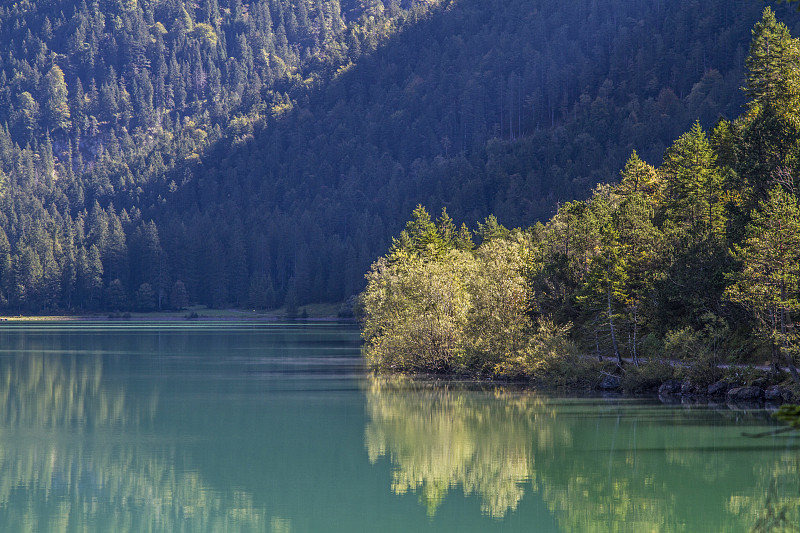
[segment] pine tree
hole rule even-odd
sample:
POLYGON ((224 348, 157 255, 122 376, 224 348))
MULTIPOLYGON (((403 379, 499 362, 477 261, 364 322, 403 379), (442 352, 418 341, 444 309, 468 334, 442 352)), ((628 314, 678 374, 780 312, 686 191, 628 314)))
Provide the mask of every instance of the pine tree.
POLYGON ((618 193, 627 196, 631 194, 640 193, 657 203, 661 199, 662 189, 662 181, 655 168, 639 158, 638 153, 634 150, 625 165, 624 169, 620 172, 621 180, 619 188, 617 189, 618 193))
POLYGON ((741 270, 734 275, 734 282, 726 292, 728 298, 751 309, 757 318, 760 333, 773 343, 773 361, 776 365, 777 350, 781 351, 795 381, 800 384, 800 380, 794 358, 798 348, 798 335, 794 328, 791 314, 800 310, 800 302, 797 295, 800 290, 800 208, 796 197, 777 186, 770 190, 767 199, 760 203, 760 208, 752 213, 752 222, 747 227, 746 238, 742 245, 734 247, 735 255, 742 265, 741 270))
POLYGON ((746 60, 747 80, 744 90, 749 99, 748 112, 737 124, 741 140, 737 147, 737 170, 747 181, 746 186, 752 190, 752 196, 747 199, 747 208, 751 209, 766 196, 782 169, 798 165, 790 160, 797 159, 796 143, 800 137, 800 41, 791 37, 786 25, 777 22, 771 9, 767 7, 760 22, 755 25, 749 55, 746 60))
POLYGON ((800 76, 800 44, 797 39, 792 38, 786 25, 777 21, 771 7, 766 7, 763 12, 762 20, 756 24, 752 32, 753 37, 750 46, 749 54, 744 63, 748 71, 744 90, 749 99, 749 109, 768 109, 796 120, 800 104, 800 86, 797 81, 800 76))
POLYGON ((41 262, 39 256, 32 247, 22 244, 19 248, 18 252, 13 256, 12 265, 14 280, 11 293, 11 301, 21 309, 27 307, 32 309, 36 308, 36 299, 40 293, 43 273, 41 262))
POLYGON ((82 246, 79 250, 77 260, 77 278, 79 289, 79 294, 83 306, 88 309, 94 309, 98 303, 102 294, 103 282, 103 267, 99 250, 97 246, 92 244, 87 252, 82 246))
POLYGON ((42 278, 41 304, 44 309, 54 309, 58 307, 62 288, 61 286, 62 278, 61 268, 54 256, 52 249, 48 246, 42 259, 42 269, 43 273, 42 278))
POLYGON ((4 306, 8 304, 9 292, 12 286, 13 277, 11 251, 11 247, 6 233, 0 226, 0 306, 4 306))
POLYGON ((391 261, 405 254, 414 254, 422 256, 435 256, 444 251, 445 244, 429 214, 422 205, 418 205, 412 213, 412 219, 406 223, 406 227, 401 233, 399 239, 394 239, 389 256, 391 261))
POLYGON ((661 171, 665 180, 666 195, 664 207, 664 216, 681 232, 687 232, 701 238, 708 236, 722 237, 726 223, 722 195, 722 176, 716 162, 716 156, 700 124, 696 121, 691 130, 680 137, 666 152, 661 171))

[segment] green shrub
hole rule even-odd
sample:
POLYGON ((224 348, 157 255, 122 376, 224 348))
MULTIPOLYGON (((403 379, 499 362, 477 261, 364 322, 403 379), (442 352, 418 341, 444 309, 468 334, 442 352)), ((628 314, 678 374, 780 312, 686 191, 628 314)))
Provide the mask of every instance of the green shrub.
POLYGON ((761 370, 756 368, 751 365, 743 366, 733 366, 726 369, 723 373, 723 378, 733 384, 742 385, 752 385, 756 380, 764 377, 765 373, 761 370))
POLYGON ((625 367, 625 372, 622 378, 621 384, 624 391, 630 393, 639 393, 649 391, 657 388, 666 381, 675 377, 675 370, 673 366, 663 359, 659 359, 651 358, 639 366, 629 366, 625 367))
POLYGON ((698 332, 696 332, 689 326, 680 329, 670 331, 665 335, 664 342, 664 355, 669 359, 689 360, 694 358, 705 351, 705 347, 700 340, 698 332))
POLYGON ((500 376, 516 378, 524 377, 537 379, 547 375, 562 375, 562 366, 570 367, 575 365, 575 347, 568 337, 572 324, 559 325, 547 317, 540 317, 537 321, 534 332, 530 335, 525 348, 511 355, 495 365, 494 372, 500 376))
POLYGON ((712 356, 706 353, 702 354, 680 367, 679 366, 678 377, 684 378, 693 384, 702 387, 706 387, 722 379, 724 374, 722 369, 719 368, 717 360, 712 356))
POLYGON ((617 370, 616 362, 610 361, 598 362, 594 358, 582 357, 575 354, 570 354, 564 357, 553 359, 547 367, 538 377, 537 382, 543 385, 557 388, 578 389, 594 390, 602 379, 604 373, 613 373, 617 370))
POLYGON ((642 339, 641 344, 640 355, 646 359, 659 358, 663 357, 665 350, 663 341, 655 333, 649 333, 642 339))

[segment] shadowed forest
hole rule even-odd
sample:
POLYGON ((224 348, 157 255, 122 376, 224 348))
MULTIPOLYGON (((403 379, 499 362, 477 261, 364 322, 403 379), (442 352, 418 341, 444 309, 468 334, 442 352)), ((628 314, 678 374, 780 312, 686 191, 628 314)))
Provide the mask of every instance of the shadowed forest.
MULTIPOLYGON (((18 313, 179 309, 191 304, 261 308, 344 301, 364 288, 363 272, 387 248, 417 203, 447 210, 456 220, 473 224, 493 213, 509 227, 547 220, 561 203, 586 198, 597 183, 618 181, 618 173, 634 148, 643 160, 658 165, 666 147, 695 121, 711 129, 720 115, 733 119, 742 112, 744 65, 753 26, 763 7, 757 2, 683 2, 555 1, 288 0, 81 0, 30 0, 0 7, 0 27, 6 35, 0 53, 0 307, 18 313)), ((792 8, 784 8, 787 22, 798 19, 792 8)))
POLYGON ((653 388, 674 377, 684 378, 704 396, 709 385, 721 381, 750 384, 756 377, 740 375, 742 364, 768 364, 773 382, 786 379, 800 385, 796 361, 799 343, 794 325, 800 308, 800 206, 796 195, 800 141, 800 43, 767 7, 753 29, 744 78, 745 112, 734 120, 719 119, 708 133, 698 121, 666 149, 661 166, 649 165, 634 151, 620 173, 620 183, 597 185, 588 199, 566 202, 548 222, 509 231, 491 215, 472 232, 465 226, 458 229, 445 209, 436 221, 419 205, 388 253, 373 264, 362 300, 367 357, 375 368, 399 371, 476 372, 543 379, 549 382, 578 381, 600 375, 579 353, 613 357, 618 371, 629 362, 634 364, 623 386, 632 390, 653 388), (721 363, 736 363, 724 372, 721 363))

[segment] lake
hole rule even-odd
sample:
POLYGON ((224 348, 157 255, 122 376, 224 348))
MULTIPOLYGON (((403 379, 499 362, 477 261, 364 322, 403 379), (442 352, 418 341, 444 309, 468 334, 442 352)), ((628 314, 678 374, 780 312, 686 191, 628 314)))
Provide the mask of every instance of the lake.
POLYGON ((27 532, 457 532, 703 532, 796 531, 800 518, 800 438, 793 433, 757 438, 742 435, 777 427, 764 410, 731 410, 724 406, 661 405, 658 401, 617 398, 561 398, 508 388, 373 378, 362 369, 358 331, 353 325, 331 323, 121 322, 8 322, 0 325, 0 531, 27 532))

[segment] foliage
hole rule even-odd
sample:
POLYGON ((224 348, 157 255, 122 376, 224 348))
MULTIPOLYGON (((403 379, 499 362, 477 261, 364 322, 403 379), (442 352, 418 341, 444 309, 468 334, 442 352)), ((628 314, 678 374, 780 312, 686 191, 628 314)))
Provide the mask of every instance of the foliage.
MULTIPOLYGON (((491 370, 504 376, 556 377, 576 345, 584 352, 613 356, 619 371, 631 360, 634 369, 623 372, 629 390, 652 386, 662 376, 677 374, 702 387, 723 377, 718 365, 733 358, 753 362, 771 348, 774 373, 786 366, 798 383, 796 322, 800 316, 800 208, 795 191, 800 158, 800 109, 795 92, 800 83, 800 46, 768 7, 753 31, 745 93, 749 97, 747 113, 732 122, 720 121, 709 137, 698 121, 666 150, 661 167, 650 166, 634 151, 621 173, 620 183, 598 185, 587 200, 563 203, 547 223, 524 230, 506 230, 492 216, 476 229, 482 243, 473 252, 444 239, 441 230, 419 206, 387 257, 375 265, 407 263, 411 273, 419 261, 431 273, 440 268, 443 284, 462 290, 462 312, 446 314, 453 317, 448 339, 456 369, 491 370), (650 358, 661 355, 682 361, 676 373, 651 361, 647 369, 637 368, 645 339, 650 358), (730 348, 734 341, 752 352, 743 356, 730 348)), ((397 285, 393 318, 426 316, 422 311, 402 302, 407 288, 397 285)), ((380 307, 380 297, 363 305, 368 323, 380 307)), ((366 294, 374 295, 380 277, 373 268, 366 294)), ((380 337, 368 329, 365 334, 369 354, 380 337)), ((391 274, 403 278, 405 271, 396 269, 391 274)))
POLYGON ((789 122, 794 122, 800 103, 800 87, 795 83, 800 67, 800 50, 797 39, 792 38, 786 25, 777 21, 772 10, 767 6, 761 21, 755 24, 749 54, 745 63, 748 70, 745 92, 749 99, 749 108, 759 110, 769 110, 785 117, 789 122))
POLYGON ((775 418, 787 424, 796 429, 800 429, 800 405, 794 405, 786 404, 781 406, 773 415, 775 418))
POLYGON ((651 392, 658 389, 659 386, 668 380, 675 377, 675 369, 667 360, 656 358, 651 358, 637 366, 627 368, 621 380, 622 389, 626 392, 633 393, 651 392))
MULTIPOLYGON (((0 282, 0 309, 13 312, 78 311, 134 305, 140 285, 150 284, 158 309, 182 306, 169 300, 179 279, 191 304, 273 307, 317 301, 340 302, 363 289, 363 273, 399 231, 408 212, 418 203, 448 207, 448 216, 469 222, 484 219, 492 212, 512 226, 548 219, 557 203, 585 197, 594 184, 612 177, 634 148, 646 161, 657 162, 666 145, 697 118, 708 127, 720 113, 734 117, 744 100, 738 91, 749 32, 760 6, 747 2, 732 10, 724 1, 651 3, 582 0, 573 6, 551 0, 503 2, 501 6, 476 0, 416 0, 386 2, 351 0, 78 1, 30 0, 2 5, 0 19, 5 38, 0 48, 0 226, 8 239, 10 267, 0 282)), ((557 311, 574 321, 578 311, 573 300, 557 311)), ((564 287, 554 282, 547 305, 555 306, 564 287)))
POLYGON ((746 238, 742 246, 735 247, 735 253, 742 265, 742 270, 734 276, 734 282, 729 288, 727 294, 731 300, 749 307, 757 319, 760 333, 775 346, 779 346, 796 382, 800 382, 793 355, 796 336, 791 315, 799 310, 797 295, 800 290, 800 207, 795 196, 777 186, 769 192, 769 196, 752 215, 752 222, 748 225, 746 238))
POLYGON ((749 386, 753 385, 764 378, 764 372, 752 365, 740 366, 742 365, 736 365, 726 368, 723 374, 723 379, 731 383, 737 383, 749 386))
POLYGON ((516 376, 539 374, 554 359, 569 352, 569 345, 565 337, 568 328, 540 318, 534 328, 528 313, 530 289, 525 276, 529 244, 524 234, 503 229, 493 238, 485 238, 476 250, 462 249, 464 241, 443 239, 445 212, 437 225, 431 222, 426 210, 418 206, 403 233, 387 256, 374 263, 367 277, 367 287, 361 298, 363 336, 366 342, 365 351, 369 364, 377 369, 401 371, 455 371, 476 370, 516 376))
POLYGON ((495 368, 495 372, 501 376, 516 377, 534 377, 540 379, 546 378, 551 381, 561 374, 565 374, 561 365, 563 361, 568 360, 576 361, 574 349, 568 339, 570 324, 562 326, 555 323, 551 320, 543 317, 539 317, 536 324, 535 331, 531 333, 528 345, 525 350, 517 354, 508 354, 495 368))
POLYGON ((703 325, 702 329, 698 330, 686 327, 668 332, 664 337, 663 350, 672 359, 688 361, 696 357, 706 357, 720 359, 724 359, 723 353, 725 349, 723 343, 730 333, 729 327, 725 320, 711 313, 707 313, 698 318, 703 325))
POLYGON ((362 298, 366 316, 362 333, 367 343, 367 360, 372 366, 397 371, 426 370, 448 371, 461 369, 466 355, 466 347, 462 338, 468 321, 469 297, 465 283, 466 271, 472 266, 462 252, 451 251, 439 261, 426 262, 414 257, 391 266, 383 259, 374 264, 368 276, 368 286, 362 298))

